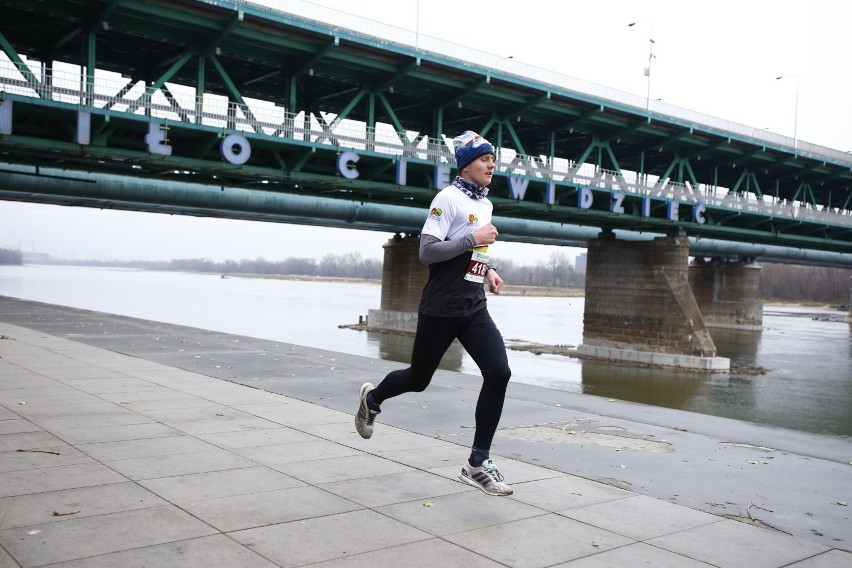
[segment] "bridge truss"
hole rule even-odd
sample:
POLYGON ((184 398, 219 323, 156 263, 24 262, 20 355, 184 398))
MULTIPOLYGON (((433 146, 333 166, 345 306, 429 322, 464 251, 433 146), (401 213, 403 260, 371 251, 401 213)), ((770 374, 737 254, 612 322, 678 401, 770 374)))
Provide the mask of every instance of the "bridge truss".
MULTIPOLYGON (((49 171, 86 172, 104 185, 107 175, 148 180, 157 192, 142 189, 113 200, 78 184, 64 194, 60 183, 39 196, 38 183, 4 184, 0 170, 0 198, 156 210, 210 215, 218 208, 214 190, 201 201, 210 207, 183 208, 162 193, 188 183, 221 190, 238 188, 325 203, 327 199, 423 211, 453 160, 448 140, 463 129, 475 129, 499 147, 499 170, 490 192, 497 216, 520 221, 661 233, 845 253, 852 253, 852 162, 848 154, 656 103, 646 108, 646 99, 558 76, 510 61, 392 29, 368 30, 368 22, 301 2, 287 2, 288 11, 275 11, 251 3, 210 0, 43 0, 6 0, 0 30, 0 156, 9 177, 37 176, 49 171), (243 141, 227 147, 235 134, 243 141)), ((416 223, 399 221, 363 227, 391 231, 416 231, 416 223)), ((321 215, 300 221, 328 224, 321 215)))

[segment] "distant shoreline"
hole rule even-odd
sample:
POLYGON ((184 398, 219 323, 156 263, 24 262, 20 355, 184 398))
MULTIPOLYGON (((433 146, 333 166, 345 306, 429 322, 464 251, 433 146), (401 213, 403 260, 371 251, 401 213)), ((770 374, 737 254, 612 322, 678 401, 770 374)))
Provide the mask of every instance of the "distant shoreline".
MULTIPOLYGON (((381 279, 366 279, 339 277, 296 275, 232 273, 234 274, 221 274, 221 278, 246 278, 300 281, 316 281, 381 285, 381 279)), ((511 296, 571 297, 584 297, 585 292, 583 288, 548 287, 544 286, 506 285, 500 295, 511 296)))

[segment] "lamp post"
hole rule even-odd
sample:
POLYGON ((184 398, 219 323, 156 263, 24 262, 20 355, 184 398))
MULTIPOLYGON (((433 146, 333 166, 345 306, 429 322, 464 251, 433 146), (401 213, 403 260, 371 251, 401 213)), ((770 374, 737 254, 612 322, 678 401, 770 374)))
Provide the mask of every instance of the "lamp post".
POLYGON ((636 22, 632 22, 628 24, 628 27, 632 27, 644 23, 648 23, 650 27, 649 48, 648 66, 644 70, 644 74, 647 78, 646 110, 648 113, 650 109, 650 95, 651 73, 651 67, 652 59, 656 57, 653 51, 655 41, 653 38, 653 24, 651 20, 643 20, 636 22))
POLYGON ((779 80, 791 78, 795 78, 796 86, 795 104, 794 125, 794 149, 797 149, 797 125, 798 121, 799 91, 799 75, 776 76, 776 80, 779 80))

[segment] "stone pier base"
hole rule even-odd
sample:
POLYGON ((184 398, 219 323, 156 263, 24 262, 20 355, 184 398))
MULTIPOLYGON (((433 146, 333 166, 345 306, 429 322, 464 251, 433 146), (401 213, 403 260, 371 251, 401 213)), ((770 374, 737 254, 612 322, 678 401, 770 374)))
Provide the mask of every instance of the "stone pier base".
POLYGON ((384 251, 380 310, 368 309, 367 330, 387 330, 412 333, 416 331, 419 304, 422 291, 428 279, 428 268, 419 261, 420 237, 396 235, 383 245, 384 251))
POLYGON ((579 346, 576 351, 579 358, 630 365, 657 367, 666 367, 713 372, 726 372, 730 370, 730 359, 722 357, 704 357, 665 353, 598 347, 585 344, 579 346))
POLYGON ((585 293, 584 340, 577 352, 580 357, 630 364, 655 365, 709 371, 727 371, 730 367, 730 359, 717 357, 716 347, 710 335, 688 281, 689 242, 685 237, 666 237, 644 242, 619 241, 607 235, 589 242, 585 293))

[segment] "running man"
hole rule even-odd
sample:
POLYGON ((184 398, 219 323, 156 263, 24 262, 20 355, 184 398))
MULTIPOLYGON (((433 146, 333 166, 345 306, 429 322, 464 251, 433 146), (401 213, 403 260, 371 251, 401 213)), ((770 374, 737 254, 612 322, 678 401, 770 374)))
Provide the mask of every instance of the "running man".
POLYGON ((493 206, 486 196, 496 165, 494 146, 474 132, 466 131, 452 141, 459 174, 451 184, 436 195, 421 233, 419 258, 429 269, 429 277, 422 293, 410 367, 389 373, 376 387, 367 382, 360 388, 358 409, 355 418, 356 429, 363 438, 371 438, 375 418, 386 400, 410 392, 422 392, 427 388, 445 352, 456 338, 480 368, 483 380, 475 411, 475 433, 470 456, 461 469, 460 479, 490 495, 505 496, 513 493, 490 458, 490 448, 501 416, 506 390, 511 374, 503 338, 488 312, 484 282, 492 293, 499 294, 504 284, 494 267, 489 264, 488 247, 496 241, 499 232, 491 222, 493 206))

